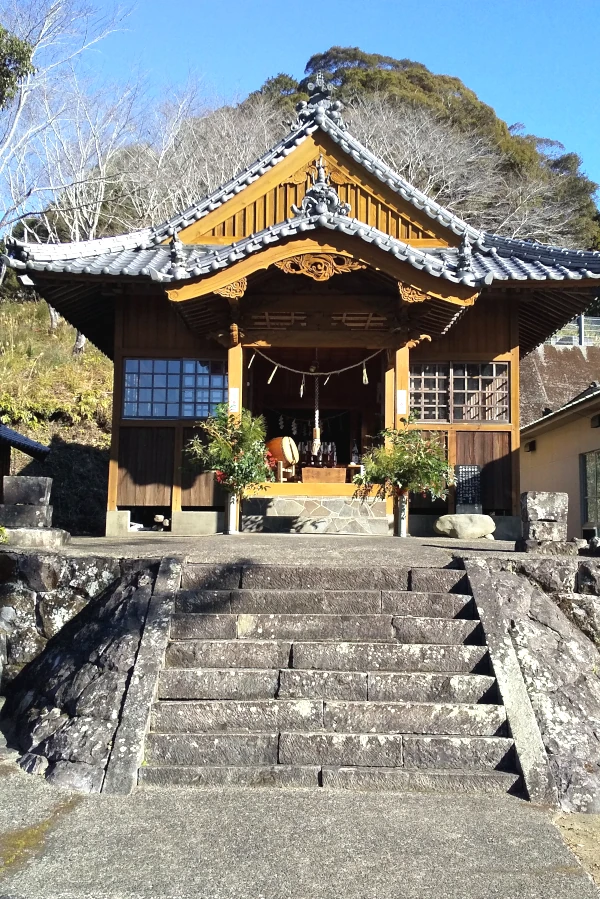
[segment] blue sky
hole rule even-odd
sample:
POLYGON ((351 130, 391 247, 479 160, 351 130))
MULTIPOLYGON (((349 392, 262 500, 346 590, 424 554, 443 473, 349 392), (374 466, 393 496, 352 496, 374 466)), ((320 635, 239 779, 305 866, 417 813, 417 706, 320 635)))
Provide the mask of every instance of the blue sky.
POLYGON ((208 89, 226 98, 239 97, 258 87, 268 77, 282 71, 300 77, 309 56, 337 44, 422 62, 435 72, 457 76, 509 123, 523 122, 528 132, 561 141, 567 149, 581 154, 585 172, 600 183, 600 0, 428 0, 312 0, 304 4, 293 0, 176 0, 139 0, 122 33, 111 36, 99 51, 107 68, 118 78, 126 76, 133 66, 139 66, 157 89, 185 81, 190 71, 201 75, 208 89))

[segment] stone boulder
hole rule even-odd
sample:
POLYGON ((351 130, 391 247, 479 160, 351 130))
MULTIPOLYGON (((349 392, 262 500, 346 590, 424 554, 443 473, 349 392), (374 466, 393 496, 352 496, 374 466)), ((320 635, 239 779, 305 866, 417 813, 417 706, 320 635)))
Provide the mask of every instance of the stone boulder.
POLYGON ((481 514, 448 514, 440 517, 434 524, 434 528, 437 533, 446 536, 464 540, 492 537, 496 527, 495 523, 490 516, 481 514))
POLYGON ((521 494, 521 516, 523 521, 552 521, 557 522, 566 521, 568 512, 568 493, 529 491, 521 494))

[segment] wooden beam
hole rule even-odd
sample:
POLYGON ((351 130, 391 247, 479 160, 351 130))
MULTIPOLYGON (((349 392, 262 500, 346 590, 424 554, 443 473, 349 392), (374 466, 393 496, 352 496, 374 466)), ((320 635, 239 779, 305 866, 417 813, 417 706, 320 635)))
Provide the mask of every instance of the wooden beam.
POLYGON ((378 331, 340 329, 338 330, 326 330, 310 331, 301 328, 274 330, 252 330, 247 328, 243 329, 242 343, 246 346, 267 347, 271 346, 290 347, 359 347, 367 349, 375 349, 386 348, 395 349, 406 340, 404 335, 378 331))
POLYGON ((242 309, 245 316, 254 315, 263 312, 300 312, 309 314, 314 312, 332 314, 348 312, 365 312, 387 314, 392 314, 397 311, 397 305, 393 299, 385 295, 381 297, 371 296, 362 297, 358 295, 340 296, 332 296, 325 294, 315 293, 311 295, 304 294, 298 295, 294 294, 285 296, 279 295, 275 296, 263 295, 255 299, 251 296, 245 298, 242 309))
POLYGON ((181 424, 177 424, 175 428, 174 441, 174 452, 173 481, 171 497, 171 513, 182 511, 182 484, 183 440, 183 428, 181 424))
POLYGON ((513 302, 511 312, 511 344, 512 348, 510 370, 510 410, 512 431, 511 436, 511 448, 512 514, 520 517, 520 405, 519 401, 520 391, 520 358, 519 335, 519 317, 518 304, 513 302))
MULTIPOLYGON (((393 428, 395 423, 395 358, 390 352, 387 358, 387 362, 384 377, 384 428, 393 428)), ((392 497, 386 497, 386 512, 389 520, 394 514, 394 503, 392 497)))
POLYGON ((112 421, 108 479, 107 512, 117 511, 118 497, 119 463, 119 438, 123 398, 123 312, 121 303, 115 304, 114 358, 113 381, 113 398, 112 421))

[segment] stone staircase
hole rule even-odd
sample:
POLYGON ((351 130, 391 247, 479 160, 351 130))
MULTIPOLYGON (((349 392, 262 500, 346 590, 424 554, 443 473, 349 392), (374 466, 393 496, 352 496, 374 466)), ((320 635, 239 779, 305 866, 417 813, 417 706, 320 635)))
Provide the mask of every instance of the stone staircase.
POLYGON ((468 583, 463 571, 448 569, 291 568, 284 566, 249 567, 236 577, 225 569, 207 578, 205 566, 187 565, 177 601, 139 777, 141 785, 274 785, 383 790, 519 792, 521 787, 517 758, 473 599, 462 591, 468 583))

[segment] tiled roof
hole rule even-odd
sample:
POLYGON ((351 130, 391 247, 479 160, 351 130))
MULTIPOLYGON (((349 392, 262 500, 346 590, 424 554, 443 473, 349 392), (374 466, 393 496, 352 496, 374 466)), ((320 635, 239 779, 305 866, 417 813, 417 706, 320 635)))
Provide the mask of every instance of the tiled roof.
POLYGON ((591 401, 596 400, 596 408, 600 397, 600 388, 595 381, 590 387, 574 398, 559 408, 533 421, 521 428, 521 432, 527 432, 565 415, 573 411, 577 411, 577 407, 581 406, 591 401))
POLYGON ((0 424, 0 443, 7 444, 12 447, 23 452, 33 458, 43 461, 50 451, 49 447, 47 447, 22 435, 5 425, 0 424))
POLYGON ((489 285, 496 281, 558 281, 588 278, 600 279, 600 253, 567 250, 544 245, 506 239, 482 233, 472 247, 465 237, 460 247, 418 249, 353 218, 333 213, 319 215, 300 215, 270 227, 230 245, 184 245, 175 239, 169 245, 108 248, 100 253, 95 245, 93 254, 84 254, 79 251, 85 244, 63 244, 61 257, 48 253, 49 245, 29 245, 10 261, 12 265, 23 272, 46 272, 110 276, 144 276, 162 283, 187 280, 225 269, 236 263, 288 238, 324 229, 355 237, 360 241, 371 244, 419 270, 454 283, 475 287, 489 285))

